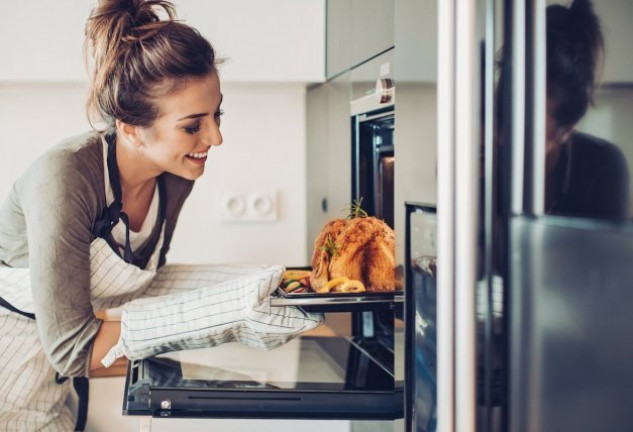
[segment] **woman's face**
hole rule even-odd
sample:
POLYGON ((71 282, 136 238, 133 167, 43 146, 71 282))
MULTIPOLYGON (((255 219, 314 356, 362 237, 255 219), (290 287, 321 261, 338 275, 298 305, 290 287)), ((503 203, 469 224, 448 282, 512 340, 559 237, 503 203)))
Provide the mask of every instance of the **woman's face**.
POLYGON ((213 72, 210 76, 190 81, 182 88, 157 100, 160 115, 151 126, 139 129, 139 136, 142 142, 142 149, 151 169, 156 171, 156 176, 165 171, 193 181, 203 174, 208 152, 212 146, 220 146, 223 141, 220 129, 220 122, 222 97, 217 73, 213 72))
POLYGON ((555 110, 558 106, 558 103, 549 96, 546 101, 546 135, 545 140, 546 148, 546 152, 552 151, 558 148, 562 144, 566 142, 573 130, 573 126, 564 126, 560 125, 555 116, 555 110))

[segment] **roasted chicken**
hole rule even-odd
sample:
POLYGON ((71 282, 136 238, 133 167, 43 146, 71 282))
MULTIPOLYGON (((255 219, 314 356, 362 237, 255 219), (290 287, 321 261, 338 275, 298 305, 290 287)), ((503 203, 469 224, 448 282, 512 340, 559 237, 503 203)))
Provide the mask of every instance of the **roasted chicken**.
POLYGON ((312 290, 319 292, 329 281, 337 278, 346 277, 352 280, 358 280, 363 283, 367 291, 374 292, 394 291, 395 245, 394 231, 382 220, 372 217, 358 217, 350 219, 334 219, 327 223, 315 240, 310 281, 312 290))

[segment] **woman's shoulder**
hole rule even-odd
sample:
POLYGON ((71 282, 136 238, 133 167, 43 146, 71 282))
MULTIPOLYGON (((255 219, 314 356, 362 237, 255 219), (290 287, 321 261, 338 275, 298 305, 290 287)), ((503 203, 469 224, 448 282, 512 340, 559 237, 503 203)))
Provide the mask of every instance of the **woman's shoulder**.
POLYGON ((591 161, 596 162, 596 158, 603 159, 607 159, 617 161, 626 161, 625 157, 621 149, 614 144, 606 140, 586 133, 578 132, 574 132, 572 136, 572 149, 575 150, 575 154, 591 161))
POLYGON ((621 149, 616 145, 604 139, 593 136, 585 133, 576 132, 572 135, 571 144, 572 163, 581 171, 590 171, 608 173, 612 176, 619 175, 628 177, 628 165, 626 157, 621 149))
POLYGON ((102 154, 100 137, 97 132, 87 132, 64 139, 46 150, 41 156, 36 159, 28 170, 26 175, 36 173, 55 173, 59 174, 66 171, 75 176, 81 176, 92 175, 101 171, 100 167, 102 164, 102 154))
POLYGON ((100 138, 97 132, 90 132, 67 138, 52 146, 33 162, 16 183, 17 189, 25 191, 34 189, 63 192, 98 190, 98 185, 103 183, 103 159, 100 138))
POLYGON ((102 161, 102 147, 101 138, 98 132, 90 131, 84 133, 69 137, 55 144, 44 153, 43 158, 45 159, 66 160, 74 162, 87 162, 92 161, 93 163, 102 161))

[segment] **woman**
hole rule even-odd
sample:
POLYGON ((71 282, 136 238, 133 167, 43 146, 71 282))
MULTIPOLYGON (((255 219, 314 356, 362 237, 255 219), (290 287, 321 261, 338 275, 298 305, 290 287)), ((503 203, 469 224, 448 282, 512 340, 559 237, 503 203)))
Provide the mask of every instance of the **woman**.
POLYGON ((63 377, 84 377, 122 357, 136 359, 171 350, 203 347, 234 340, 267 349, 280 345, 292 337, 319 324, 322 317, 291 308, 271 308, 266 300, 278 285, 284 268, 277 266, 266 267, 164 266, 179 212, 196 179, 202 175, 209 152, 221 143, 220 122, 222 97, 213 48, 197 31, 174 19, 173 5, 163 0, 101 0, 86 25, 86 55, 95 58, 88 108, 91 119, 99 122, 101 130, 69 138, 38 159, 16 183, 0 209, 0 322, 0 430, 72 430, 72 417, 64 404, 70 385, 63 377), (102 322, 93 312, 123 305, 122 322, 102 322), (159 19, 160 9, 168 18, 159 19))
POLYGON ((613 219, 625 219, 629 217, 629 175, 626 161, 621 151, 611 143, 574 130, 592 102, 596 81, 596 70, 603 51, 603 40, 599 19, 595 14, 590 0, 575 0, 570 6, 552 5, 547 8, 547 111, 546 134, 546 186, 545 209, 546 213, 558 215, 613 219))

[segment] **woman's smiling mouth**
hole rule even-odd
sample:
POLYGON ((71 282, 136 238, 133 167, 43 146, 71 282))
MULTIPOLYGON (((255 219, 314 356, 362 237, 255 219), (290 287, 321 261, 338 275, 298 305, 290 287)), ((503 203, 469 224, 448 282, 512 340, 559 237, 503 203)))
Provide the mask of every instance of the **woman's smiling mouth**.
POLYGON ((186 157, 191 160, 198 162, 202 162, 206 161, 208 153, 208 151, 204 151, 206 152, 191 153, 187 154, 186 157))

